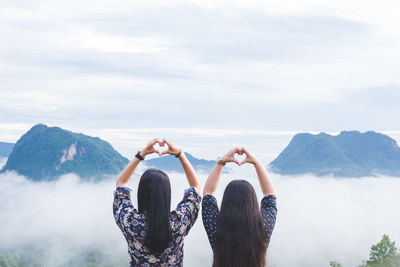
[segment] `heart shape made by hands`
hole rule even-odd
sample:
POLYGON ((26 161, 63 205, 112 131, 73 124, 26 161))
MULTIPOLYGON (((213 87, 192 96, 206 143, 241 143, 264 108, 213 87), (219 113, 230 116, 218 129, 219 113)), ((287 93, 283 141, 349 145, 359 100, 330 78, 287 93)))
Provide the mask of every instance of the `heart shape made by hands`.
POLYGON ((167 151, 169 148, 167 144, 165 143, 163 144, 162 142, 161 144, 157 143, 155 144, 154 144, 153 148, 158 151, 159 151, 160 155, 165 151, 167 151))
POLYGON ((242 154, 235 153, 234 156, 235 159, 239 162, 239 166, 242 165, 243 161, 245 160, 247 155, 243 152, 242 154))

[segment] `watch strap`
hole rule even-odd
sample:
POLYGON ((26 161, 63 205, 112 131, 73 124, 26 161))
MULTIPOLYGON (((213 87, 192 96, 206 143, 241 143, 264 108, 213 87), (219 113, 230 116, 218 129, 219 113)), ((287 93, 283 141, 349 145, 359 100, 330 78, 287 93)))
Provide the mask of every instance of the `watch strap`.
POLYGON ((138 151, 136 155, 134 156, 137 158, 142 161, 144 160, 144 156, 143 158, 140 153, 142 151, 138 151))

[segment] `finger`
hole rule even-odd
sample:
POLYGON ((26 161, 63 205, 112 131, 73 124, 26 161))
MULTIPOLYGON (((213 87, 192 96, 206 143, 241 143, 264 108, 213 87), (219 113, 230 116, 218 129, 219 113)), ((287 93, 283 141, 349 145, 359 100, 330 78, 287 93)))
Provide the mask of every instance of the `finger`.
POLYGON ((163 142, 167 144, 169 148, 170 147, 173 146, 171 142, 169 140, 165 139, 163 139, 163 142))
POLYGON ((234 148, 229 151, 229 155, 232 156, 236 153, 237 153, 237 151, 238 147, 236 147, 234 148))
POLYGON ((161 142, 159 138, 154 138, 152 142, 153 146, 156 144, 160 144, 161 142))
POLYGON ((243 165, 244 164, 249 162, 247 160, 243 160, 242 163, 241 161, 239 166, 243 165))
POLYGON ((239 154, 240 156, 242 152, 242 151, 241 147, 236 147, 235 149, 235 153, 239 154))
POLYGON ((160 145, 160 146, 164 147, 164 146, 167 142, 167 140, 165 139, 163 139, 160 145))
POLYGON ((242 147, 242 149, 243 153, 244 153, 248 156, 250 154, 248 150, 244 147, 242 147))
POLYGON ((170 141, 166 139, 165 138, 165 143, 166 143, 168 147, 168 151, 172 154, 174 154, 178 152, 179 150, 180 149, 176 146, 170 141))
POLYGON ((169 154, 169 151, 164 151, 162 152, 158 155, 162 156, 166 154, 169 154))
POLYGON ((158 138, 154 138, 150 143, 154 146, 156 143, 160 143, 160 142, 158 138))
POLYGON ((240 166, 240 162, 238 160, 234 159, 231 161, 235 163, 239 166, 240 166))

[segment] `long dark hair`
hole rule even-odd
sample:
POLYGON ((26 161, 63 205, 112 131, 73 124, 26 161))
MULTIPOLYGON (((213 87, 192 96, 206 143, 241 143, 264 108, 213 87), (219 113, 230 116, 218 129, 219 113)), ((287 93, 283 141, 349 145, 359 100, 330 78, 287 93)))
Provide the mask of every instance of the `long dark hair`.
POLYGON ((138 188, 138 207, 139 213, 146 211, 147 228, 147 232, 145 240, 145 246, 149 249, 152 254, 158 254, 164 251, 167 247, 172 238, 170 226, 169 217, 171 198, 171 188, 168 175, 160 170, 154 169, 146 170, 141 177, 138 188))
POLYGON ((217 218, 217 230, 214 251, 214 267, 222 267, 226 266, 233 267, 261 267, 265 266, 265 260, 267 241, 267 236, 264 228, 262 216, 259 207, 255 191, 251 184, 244 180, 234 180, 229 183, 224 192, 220 212, 217 218))

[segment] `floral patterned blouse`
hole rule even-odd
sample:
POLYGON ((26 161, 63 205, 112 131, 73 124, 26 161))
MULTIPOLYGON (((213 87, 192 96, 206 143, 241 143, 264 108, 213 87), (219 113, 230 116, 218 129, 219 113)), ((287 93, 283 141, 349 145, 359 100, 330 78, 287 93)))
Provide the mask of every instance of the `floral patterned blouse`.
POLYGON ((194 187, 185 190, 183 200, 180 202, 175 210, 171 211, 169 216, 172 235, 172 239, 164 252, 158 255, 153 255, 144 245, 146 234, 146 222, 145 213, 139 213, 132 204, 131 199, 131 194, 132 190, 126 187, 117 187, 114 193, 113 212, 115 220, 125 237, 128 244, 128 251, 131 258, 130 266, 138 266, 142 267, 157 266, 165 267, 174 266, 183 266, 183 242, 185 237, 195 222, 197 218, 200 206, 201 198, 194 187))
MULTIPOLYGON (((214 248, 215 241, 217 229, 217 218, 219 211, 218 204, 216 198, 212 195, 205 195, 202 204, 202 214, 203 224, 207 234, 211 247, 214 248)), ((261 205, 260 209, 263 219, 265 230, 267 234, 267 245, 268 247, 271 237, 275 224, 277 212, 276 197, 273 195, 266 195, 261 201, 261 205)))

